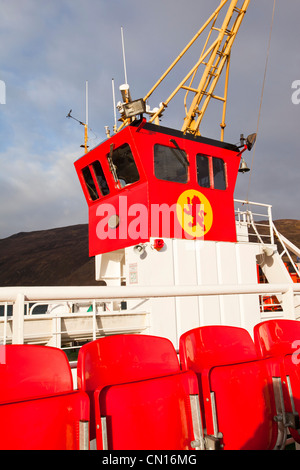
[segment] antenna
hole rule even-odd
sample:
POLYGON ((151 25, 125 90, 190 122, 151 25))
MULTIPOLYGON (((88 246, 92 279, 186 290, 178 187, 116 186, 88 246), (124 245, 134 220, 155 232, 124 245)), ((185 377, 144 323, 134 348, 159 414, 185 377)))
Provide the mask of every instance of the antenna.
POLYGON ((85 148, 85 153, 89 152, 88 151, 88 144, 87 146, 88 138, 88 81, 86 81, 86 121, 85 123, 79 120, 71 115, 72 111, 72 109, 71 109, 66 117, 69 118, 71 118, 79 122, 79 124, 84 126, 84 145, 79 146, 85 148))
POLYGON ((126 64, 125 51, 124 40, 123 27, 121 27, 121 32, 122 44, 123 58, 124 68, 125 82, 126 86, 128 84, 127 79, 126 64))
POLYGON ((116 132, 117 126, 116 108, 115 96, 115 92, 114 79, 112 79, 112 87, 113 101, 114 117, 114 132, 116 132))
POLYGON ((88 81, 86 81, 86 124, 88 127, 88 81))
POLYGON ((88 81, 86 81, 86 121, 84 125, 85 130, 84 134, 85 142, 84 144, 85 152, 86 154, 88 150, 87 151, 88 145, 87 147, 88 137, 88 81))

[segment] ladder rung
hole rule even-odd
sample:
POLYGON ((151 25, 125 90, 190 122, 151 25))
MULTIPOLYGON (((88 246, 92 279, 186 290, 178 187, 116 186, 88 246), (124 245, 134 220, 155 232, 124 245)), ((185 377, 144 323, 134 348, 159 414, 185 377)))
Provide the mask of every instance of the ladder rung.
POLYGON ((192 92, 197 93, 200 91, 194 88, 192 88, 184 85, 182 86, 181 87, 181 88, 192 92))
MULTIPOLYGON (((226 101, 224 97, 218 96, 203 90, 200 91, 196 89, 186 86, 182 86, 181 88, 195 93, 201 95, 205 96, 209 96, 214 99, 224 102, 226 101)), ((199 112, 199 111, 200 110, 196 111, 199 112)))
MULTIPOLYGON (((231 36, 233 34, 231 30, 226 29, 224 32, 224 34, 229 35, 227 36, 231 36)), ((214 27, 213 27, 210 29, 220 32, 222 31, 222 29, 214 27)))
POLYGON ((224 97, 221 97, 205 91, 201 91, 201 95, 202 94, 205 96, 209 96, 213 99, 214 99, 224 102, 226 101, 224 97))
POLYGON ((226 101, 224 97, 221 97, 213 94, 210 96, 214 99, 224 102, 226 101))
POLYGON ((221 29, 220 28, 212 27, 211 29, 216 31, 221 32, 221 29))

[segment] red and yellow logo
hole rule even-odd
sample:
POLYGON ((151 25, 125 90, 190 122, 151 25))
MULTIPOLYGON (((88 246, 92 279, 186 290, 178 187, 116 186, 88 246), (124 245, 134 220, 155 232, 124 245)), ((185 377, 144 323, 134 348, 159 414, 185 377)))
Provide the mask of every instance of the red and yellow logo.
POLYGON ((209 201, 201 192, 192 189, 184 192, 180 195, 177 201, 177 217, 180 224, 188 236, 199 239, 204 238, 205 234, 207 234, 211 228, 213 221, 213 213, 211 205, 209 201))

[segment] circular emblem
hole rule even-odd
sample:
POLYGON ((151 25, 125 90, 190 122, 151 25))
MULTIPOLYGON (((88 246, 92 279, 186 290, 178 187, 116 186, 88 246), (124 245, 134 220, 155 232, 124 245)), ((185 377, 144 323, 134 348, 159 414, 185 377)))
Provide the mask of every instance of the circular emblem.
POLYGON ((184 192, 180 195, 177 201, 177 217, 179 222, 186 234, 193 238, 203 238, 205 234, 207 234, 211 228, 213 221, 213 213, 211 205, 209 201, 201 192, 192 189, 184 192))

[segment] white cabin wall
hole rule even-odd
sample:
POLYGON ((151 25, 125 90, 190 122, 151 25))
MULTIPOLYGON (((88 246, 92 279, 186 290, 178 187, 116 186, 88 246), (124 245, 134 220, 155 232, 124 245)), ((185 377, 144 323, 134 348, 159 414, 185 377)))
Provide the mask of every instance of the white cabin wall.
MULTIPOLYGON (((145 245, 145 251, 141 254, 132 247, 126 249, 126 259, 127 285, 153 286, 166 285, 195 285, 250 284, 257 283, 256 256, 259 251, 258 245, 248 243, 242 244, 205 241, 200 240, 196 241, 166 239, 164 249, 158 252, 151 247, 151 242, 145 245)), ((244 327, 251 333, 254 325, 260 321, 259 299, 257 295, 235 296, 221 296, 184 297, 173 299, 169 298, 148 300, 143 304, 143 308, 151 309, 149 333, 169 338, 177 348, 180 335, 190 329, 200 326, 215 324, 223 324, 244 327)), ((138 308, 139 302, 135 301, 129 301, 127 306, 131 309, 138 308)))
MULTIPOLYGON (((195 255, 195 249, 196 245, 192 245, 188 242, 184 240, 169 240, 173 253, 174 259, 173 263, 174 277, 174 285, 198 285, 198 266, 197 259, 195 255)), ((194 297, 176 298, 177 323, 178 335, 180 336, 182 332, 186 331, 194 327, 195 324, 201 323, 201 310, 199 307, 198 298, 194 297)))
MULTIPOLYGON (((145 245, 145 251, 140 253, 132 247, 125 249, 126 284, 133 286, 155 286, 160 285, 171 286, 175 285, 173 262, 173 255, 172 244, 168 244, 162 251, 158 252, 152 248, 150 243, 145 245)), ((158 298, 150 300, 131 300, 127 301, 127 306, 131 311, 140 308, 141 302, 144 309, 151 311, 149 333, 155 335, 166 337, 175 343, 178 336, 177 313, 176 300, 172 298, 158 298)))
MULTIPOLYGON (((259 245, 250 243, 246 244, 237 244, 234 246, 236 247, 237 267, 238 283, 239 285, 248 284, 254 284, 258 283, 256 258, 260 248, 259 245)), ((259 301, 259 296, 251 294, 240 295, 239 300, 241 320, 241 327, 246 328, 252 336, 254 326, 262 320, 261 315, 259 301)))
MULTIPOLYGON (((196 253, 198 273, 198 285, 215 285, 219 283, 218 265, 216 255, 217 255, 215 242, 210 242, 198 241, 196 244, 196 253)), ((200 324, 201 326, 213 324, 221 324, 221 308, 219 296, 200 297, 198 301, 200 309, 200 324)))

